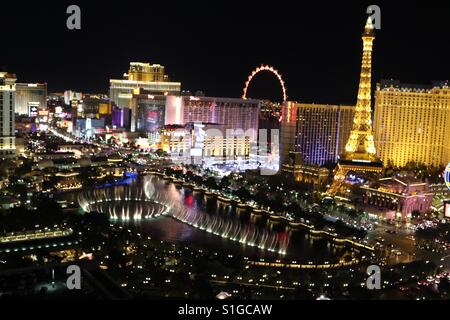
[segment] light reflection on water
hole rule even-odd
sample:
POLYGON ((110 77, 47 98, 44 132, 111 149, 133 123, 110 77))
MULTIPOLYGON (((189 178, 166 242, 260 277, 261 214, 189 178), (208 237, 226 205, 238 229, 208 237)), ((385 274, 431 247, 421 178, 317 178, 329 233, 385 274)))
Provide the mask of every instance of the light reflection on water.
POLYGON ((175 244, 205 248, 221 252, 240 253, 253 258, 261 257, 268 258, 285 258, 305 262, 310 261, 319 262, 328 261, 332 262, 337 261, 344 255, 349 255, 352 251, 349 247, 337 246, 326 239, 310 237, 304 230, 292 230, 284 225, 275 223, 265 217, 254 214, 248 209, 242 209, 230 204, 222 202, 201 193, 182 188, 177 188, 175 184, 157 177, 151 176, 151 187, 149 187, 148 178, 140 179, 128 187, 120 186, 114 188, 125 188, 121 191, 130 189, 134 193, 142 194, 144 192, 149 196, 169 205, 173 215, 178 219, 168 216, 161 216, 149 220, 129 221, 116 220, 116 223, 132 226, 145 236, 150 236, 154 239, 175 243, 175 244), (225 230, 229 230, 227 237, 222 237, 225 230), (184 217, 187 223, 180 221, 184 217), (285 255, 280 254, 280 251, 285 251, 285 255), (209 233, 200 229, 208 229, 209 233), (274 249, 268 252, 269 248, 274 249))

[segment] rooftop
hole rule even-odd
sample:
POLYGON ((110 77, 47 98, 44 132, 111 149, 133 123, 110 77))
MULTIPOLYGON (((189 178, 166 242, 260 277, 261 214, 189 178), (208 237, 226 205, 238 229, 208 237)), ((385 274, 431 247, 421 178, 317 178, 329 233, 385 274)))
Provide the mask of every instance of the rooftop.
POLYGON ((392 79, 385 79, 380 81, 377 85, 378 90, 392 91, 421 92, 429 92, 433 89, 448 89, 448 81, 434 81, 430 84, 426 85, 418 84, 414 84, 402 83, 398 80, 392 79))
POLYGON ((16 79, 17 78, 15 74, 13 74, 6 72, 0 72, 0 78, 12 79, 16 79))

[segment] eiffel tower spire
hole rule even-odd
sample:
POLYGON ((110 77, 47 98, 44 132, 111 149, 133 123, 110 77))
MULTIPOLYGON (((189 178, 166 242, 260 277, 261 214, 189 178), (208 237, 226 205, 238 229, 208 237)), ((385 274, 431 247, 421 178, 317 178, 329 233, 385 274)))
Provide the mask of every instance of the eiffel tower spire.
POLYGON ((363 43, 363 52, 358 95, 352 129, 344 153, 340 158, 335 172, 334 181, 328 192, 334 194, 337 192, 346 178, 349 172, 360 173, 364 174, 369 173, 380 173, 383 168, 383 164, 376 156, 376 151, 374 141, 372 126, 371 93, 372 53, 374 37, 374 26, 370 17, 368 17, 362 37, 363 43))
POLYGON ((346 145, 344 159, 353 160, 367 160, 372 161, 376 159, 375 155, 376 153, 372 129, 371 90, 371 76, 372 54, 373 42, 375 38, 374 31, 374 27, 372 23, 371 17, 368 17, 362 37, 363 43, 363 53, 361 70, 359 88, 355 113, 354 118, 353 125, 349 139, 346 145))

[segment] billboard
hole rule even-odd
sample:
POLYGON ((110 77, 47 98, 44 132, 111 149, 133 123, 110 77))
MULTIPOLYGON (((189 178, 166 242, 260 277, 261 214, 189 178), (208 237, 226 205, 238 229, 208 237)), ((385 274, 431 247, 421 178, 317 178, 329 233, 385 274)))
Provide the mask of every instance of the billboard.
POLYGON ((184 101, 182 97, 174 96, 167 96, 166 101, 165 119, 164 124, 166 125, 183 124, 184 101))
POLYGON ((450 218, 450 201, 445 201, 444 204, 444 217, 446 218, 450 218))
POLYGON ((41 117, 48 117, 49 115, 49 111, 47 110, 39 110, 38 112, 38 116, 41 117))
POLYGON ((38 106, 33 105, 29 105, 29 117, 37 117, 38 115, 38 106))
POLYGON ((111 114, 112 110, 111 109, 111 104, 109 103, 99 103, 99 114, 103 115, 107 115, 111 114))

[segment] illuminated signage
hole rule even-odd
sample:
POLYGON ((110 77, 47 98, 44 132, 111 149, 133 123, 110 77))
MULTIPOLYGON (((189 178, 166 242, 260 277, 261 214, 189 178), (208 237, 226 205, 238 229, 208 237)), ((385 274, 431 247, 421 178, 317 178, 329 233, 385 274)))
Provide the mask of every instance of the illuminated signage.
POLYGON ((446 168, 444 172, 444 179, 447 187, 450 191, 450 163, 449 163, 446 168))
POLYGON ((168 96, 166 100, 165 115, 165 125, 182 124, 183 124, 183 112, 184 108, 183 104, 183 99, 180 97, 172 96, 168 96))
POLYGON ((121 99, 132 99, 133 95, 134 94, 128 93, 119 93, 118 97, 121 99))
POLYGON ((91 118, 87 118, 85 124, 85 129, 86 131, 90 129, 92 129, 92 122, 91 118))
POLYGON ((444 215, 446 218, 450 218, 450 201, 446 201, 445 203, 444 201, 444 215))
POLYGON ((29 106, 29 117, 37 117, 38 113, 38 107, 36 106, 29 106))
POLYGON ((103 115, 104 114, 111 114, 111 105, 107 103, 99 103, 99 113, 103 115))

